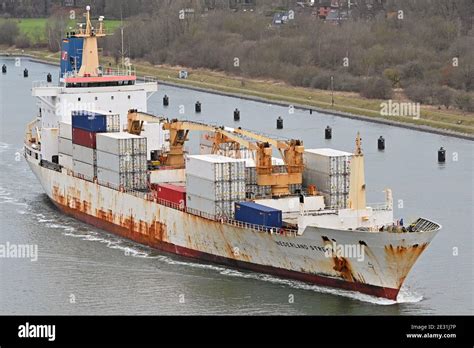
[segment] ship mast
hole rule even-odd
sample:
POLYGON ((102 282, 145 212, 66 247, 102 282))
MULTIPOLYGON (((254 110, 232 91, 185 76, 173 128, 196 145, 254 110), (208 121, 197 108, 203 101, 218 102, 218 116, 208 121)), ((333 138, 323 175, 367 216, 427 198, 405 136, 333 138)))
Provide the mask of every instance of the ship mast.
POLYGON ((99 17, 99 27, 97 31, 93 26, 90 19, 90 6, 86 6, 86 25, 85 29, 81 26, 79 32, 80 33, 75 36, 84 38, 82 58, 82 65, 77 76, 82 77, 97 77, 100 75, 98 49, 97 38, 106 36, 105 32, 103 28, 103 16, 99 17))
POLYGON ((366 209, 366 191, 365 180, 364 161, 364 157, 361 146, 361 139, 359 133, 357 133, 355 153, 352 155, 350 177, 349 202, 349 208, 356 210, 361 210, 366 209))

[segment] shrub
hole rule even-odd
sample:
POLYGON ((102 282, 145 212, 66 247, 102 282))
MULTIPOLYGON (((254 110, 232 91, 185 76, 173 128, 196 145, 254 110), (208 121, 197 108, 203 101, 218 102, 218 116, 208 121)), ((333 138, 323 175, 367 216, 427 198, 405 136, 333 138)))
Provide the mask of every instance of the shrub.
POLYGON ((417 80, 423 79, 424 75, 424 70, 422 66, 417 62, 409 62, 402 67, 401 75, 402 79, 419 79, 417 80))
POLYGON ((15 46, 18 48, 27 48, 31 46, 31 42, 30 38, 26 35, 25 34, 21 34, 15 38, 15 46))
POLYGON ((404 90, 406 96, 411 100, 418 103, 423 104, 427 104, 431 102, 430 98, 432 94, 432 92, 430 88, 424 85, 420 84, 413 84, 409 86, 404 90))
POLYGON ((436 89, 434 92, 434 96, 438 104, 441 105, 445 106, 447 110, 452 104, 453 98, 453 94, 451 90, 447 87, 443 87, 436 89))
POLYGON ((454 100, 454 104, 460 109, 464 111, 473 112, 474 110, 474 104, 471 97, 468 93, 464 93, 460 92, 455 95, 454 100))
POLYGON ((374 77, 376 78, 371 78, 366 81, 365 82, 362 87, 360 94, 364 97, 372 99, 390 99, 392 95, 392 90, 390 81, 385 78, 374 77))
POLYGON ((19 33, 19 29, 18 25, 15 21, 9 20, 5 20, 7 21, 0 21, 0 44, 14 45, 15 41, 15 40, 19 33))
POLYGON ((392 85, 392 87, 396 87, 399 85, 400 81, 401 78, 400 73, 397 69, 390 68, 386 68, 383 73, 384 77, 391 81, 392 85))

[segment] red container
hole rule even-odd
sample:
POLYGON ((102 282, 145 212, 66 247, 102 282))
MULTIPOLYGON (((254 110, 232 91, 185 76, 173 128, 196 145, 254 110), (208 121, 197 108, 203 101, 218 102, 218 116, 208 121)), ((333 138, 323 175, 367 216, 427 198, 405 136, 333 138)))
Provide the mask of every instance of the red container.
POLYGON ((165 200, 179 205, 182 204, 184 208, 186 205, 186 187, 182 186, 175 185, 162 183, 163 184, 153 185, 155 190, 157 194, 157 198, 165 200))
POLYGON ((96 133, 85 130, 78 128, 72 128, 72 143, 86 147, 95 149, 96 147, 96 133))

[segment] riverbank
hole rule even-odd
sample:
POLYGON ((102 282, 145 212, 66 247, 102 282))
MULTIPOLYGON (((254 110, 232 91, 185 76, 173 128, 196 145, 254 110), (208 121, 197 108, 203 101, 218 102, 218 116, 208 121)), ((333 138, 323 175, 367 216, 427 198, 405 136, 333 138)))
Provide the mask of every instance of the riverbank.
MULTIPOLYGON (((217 72, 198 69, 194 70, 188 69, 189 79, 178 79, 179 67, 159 66, 153 66, 146 62, 139 61, 134 63, 138 75, 155 77, 159 83, 229 96, 275 104, 288 107, 291 105, 299 109, 312 110, 344 117, 379 123, 472 140, 474 140, 474 113, 462 113, 455 110, 439 110, 430 106, 421 106, 419 119, 403 116, 382 116, 380 111, 382 100, 374 100, 362 98, 356 93, 334 92, 334 106, 332 105, 330 91, 315 90, 309 88, 293 87, 277 81, 268 81, 249 79, 236 76, 230 76, 217 72)), ((19 50, 3 47, 0 51, 0 55, 13 56, 22 56, 38 62, 57 65, 59 61, 59 53, 51 53, 47 51, 38 49, 19 50)), ((104 65, 114 62, 109 56, 102 59, 104 65)), ((400 97, 395 97, 393 101, 404 102, 400 97)))

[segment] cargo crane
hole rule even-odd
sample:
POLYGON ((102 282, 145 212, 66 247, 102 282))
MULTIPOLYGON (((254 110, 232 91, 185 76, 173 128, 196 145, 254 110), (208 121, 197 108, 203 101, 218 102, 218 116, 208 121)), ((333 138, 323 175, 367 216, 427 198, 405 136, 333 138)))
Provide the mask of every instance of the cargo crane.
POLYGON ((157 116, 151 114, 140 112, 135 109, 129 109, 127 117, 127 132, 138 136, 141 134, 143 127, 143 122, 156 123, 163 123, 167 121, 167 119, 163 117, 157 116))
MULTIPOLYGON (((169 152, 166 155, 166 159, 162 162, 169 166, 176 168, 184 168, 184 145, 188 138, 189 131, 195 130, 196 131, 207 131, 215 134, 214 138, 213 153, 216 153, 222 143, 233 143, 235 141, 225 135, 223 129, 202 123, 189 121, 180 121, 176 119, 164 122, 163 129, 165 130, 169 130, 170 134, 169 138, 170 148, 169 152)), ((236 138, 235 136, 231 136, 232 138, 236 138)))
POLYGON ((256 152, 257 184, 261 186, 272 186, 272 196, 282 196, 290 194, 289 185, 302 183, 303 160, 304 147, 302 142, 298 140, 291 140, 287 141, 275 140, 246 130, 212 126, 201 123, 186 121, 179 121, 175 119, 164 123, 163 129, 170 131, 170 150, 166 156, 164 163, 169 166, 177 168, 184 168, 184 145, 188 138, 189 131, 193 130, 213 132, 215 135, 213 149, 213 154, 217 151, 222 143, 236 143, 249 149, 256 152), (276 147, 280 152, 287 168, 287 173, 273 173, 272 156, 272 146, 276 147), (243 138, 244 137, 251 138, 254 142, 243 138))
POLYGON ((302 141, 293 139, 285 141, 275 139, 240 128, 229 128, 228 130, 235 134, 256 140, 261 149, 256 153, 257 179, 257 185, 268 185, 272 187, 272 195, 276 196, 289 195, 289 184, 302 184, 302 174, 304 166, 303 161, 304 146, 302 141), (270 146, 275 147, 280 153, 287 169, 287 173, 271 173, 272 169, 271 161, 272 159, 272 150, 270 146))

